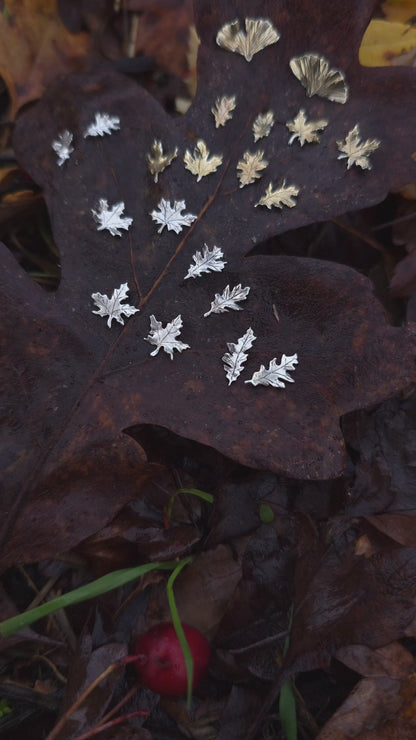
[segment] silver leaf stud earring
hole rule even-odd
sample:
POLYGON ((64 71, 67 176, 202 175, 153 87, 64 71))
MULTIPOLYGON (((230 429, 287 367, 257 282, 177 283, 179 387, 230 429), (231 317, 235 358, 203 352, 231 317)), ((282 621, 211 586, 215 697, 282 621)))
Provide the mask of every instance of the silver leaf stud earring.
POLYGON ((73 140, 73 135, 70 131, 66 130, 58 135, 57 139, 52 142, 52 148, 57 155, 57 162, 59 166, 62 166, 66 160, 68 160, 74 149, 71 145, 73 140))

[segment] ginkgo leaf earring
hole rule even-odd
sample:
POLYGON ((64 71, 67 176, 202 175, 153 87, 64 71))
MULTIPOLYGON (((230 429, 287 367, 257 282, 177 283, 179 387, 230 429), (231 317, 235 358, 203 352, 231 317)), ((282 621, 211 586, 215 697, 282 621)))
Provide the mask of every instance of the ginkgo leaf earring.
POLYGON ((289 63, 292 71, 295 76, 301 83, 305 89, 308 97, 315 95, 325 98, 333 102, 345 104, 348 98, 349 90, 343 73, 337 69, 331 68, 328 60, 324 57, 314 53, 308 53, 301 56, 292 58, 289 63))
POLYGON ((262 18, 255 19, 249 18, 245 18, 245 31, 241 28, 240 21, 236 19, 230 23, 225 24, 217 34, 216 41, 219 46, 229 51, 237 53, 243 56, 249 62, 252 60, 253 56, 268 46, 276 43, 281 36, 270 20, 262 18))

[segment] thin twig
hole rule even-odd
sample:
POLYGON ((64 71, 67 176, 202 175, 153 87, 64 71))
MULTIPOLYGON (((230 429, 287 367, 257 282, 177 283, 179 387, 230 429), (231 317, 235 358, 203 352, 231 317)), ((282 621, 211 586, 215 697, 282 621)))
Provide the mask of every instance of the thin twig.
POLYGON ((127 702, 131 699, 141 686, 141 682, 136 682, 135 684, 115 706, 105 715, 103 717, 98 723, 99 726, 109 721, 127 702))
POLYGON ((92 737, 104 731, 124 722, 128 721, 130 719, 138 717, 149 717, 149 712, 145 710, 139 710, 122 716, 104 724, 97 725, 87 732, 77 736, 73 740, 87 740, 92 737))
POLYGON ((374 239, 364 234, 358 230, 342 221, 343 220, 336 218, 332 218, 331 222, 343 230, 349 233, 362 241, 371 247, 376 250, 384 253, 385 251, 381 245, 374 239))
POLYGON ((99 684, 113 672, 120 667, 120 663, 112 663, 103 671, 97 677, 80 695, 64 714, 62 716, 55 726, 51 731, 46 738, 46 740, 54 740, 58 735, 67 722, 79 707, 99 684))
POLYGON ((36 661, 42 661, 46 663, 51 669, 59 681, 66 685, 68 679, 62 674, 51 660, 45 655, 40 654, 36 654, 31 658, 31 662, 36 661))

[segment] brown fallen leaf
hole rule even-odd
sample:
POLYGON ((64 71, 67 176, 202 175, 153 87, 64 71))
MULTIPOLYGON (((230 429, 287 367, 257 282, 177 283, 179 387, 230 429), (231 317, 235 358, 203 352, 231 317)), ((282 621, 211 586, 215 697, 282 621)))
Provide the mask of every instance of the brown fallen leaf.
POLYGON ((416 5, 415 0, 384 0, 381 5, 382 10, 386 18, 391 21, 396 22, 396 21, 404 23, 409 22, 416 13, 416 5))
MULTIPOLYGON (((233 13, 253 12, 253 6, 198 0, 196 17, 201 43, 197 97, 187 115, 173 121, 147 93, 106 67, 85 76, 72 76, 50 88, 40 104, 20 116, 15 141, 18 157, 45 191, 62 262, 62 282, 56 294, 47 296, 20 271, 6 252, 1 277, 7 309, 6 401, 7 439, 3 449, 7 477, 5 510, 13 499, 16 513, 22 501, 42 519, 44 483, 85 458, 85 449, 124 449, 142 462, 142 451, 123 431, 137 424, 157 424, 209 446, 243 464, 297 477, 320 479, 339 475, 347 460, 338 418, 348 412, 378 403, 410 385, 413 375, 414 340, 410 331, 389 326, 366 277, 335 262, 284 257, 247 256, 254 246, 279 233, 380 201, 388 189, 408 181, 414 171, 412 135, 416 118, 415 78, 412 69, 363 69, 358 62, 359 41, 375 2, 356 0, 346 9, 343 2, 299 2, 295 11, 288 0, 272 7, 259 1, 255 9, 260 18, 268 11, 282 38, 256 55, 251 62, 216 45, 216 34, 233 13), (263 141, 272 183, 278 184, 285 172, 300 190, 296 206, 277 213, 256 205, 264 189, 260 181, 240 190, 235 167, 252 143, 252 121, 260 113, 274 108, 283 121, 290 120, 305 102, 305 90, 289 69, 289 59, 305 50, 304 25, 312 31, 307 43, 332 58, 330 63, 345 71, 351 95, 345 106, 314 96, 310 101, 312 120, 330 120, 319 145, 300 151, 289 146, 286 126, 275 126, 263 141), (92 292, 107 294, 129 281, 129 303, 140 309, 121 326, 108 327, 103 319, 93 314, 92 292), (376 138, 383 143, 372 155, 372 171, 347 170, 335 147, 358 122, 363 139, 376 138), (244 382, 262 365, 281 355, 298 356, 298 365, 287 388, 253 387, 244 382), (251 327, 257 338, 240 381, 228 388, 221 360, 229 342, 235 342, 251 327), (203 137, 225 163, 198 184, 183 165, 183 153, 203 137), (100 199, 123 204, 132 224, 116 243, 107 232, 97 232, 92 213, 100 199), (180 317, 182 346, 172 361, 163 351, 152 358, 148 344, 151 316, 165 325, 180 317), (220 245, 226 256, 226 271, 184 281, 194 254, 204 243, 220 245), (222 294, 226 286, 250 286, 250 294, 240 310, 203 318, 216 294, 222 294), (189 225, 180 235, 166 229, 159 235, 151 215, 172 200, 188 214, 189 225), (121 130, 99 141, 82 138, 86 127, 100 110, 120 117, 121 130), (156 137, 167 151, 181 151, 155 184, 145 159, 156 137), (237 100, 234 117, 217 131, 211 110, 219 94, 219 80, 237 100), (62 130, 74 134, 74 153, 59 167, 51 145, 62 130), (271 64, 276 73, 271 86, 269 72, 271 64), (348 33, 349 44, 340 43, 348 33)), ((82 539, 66 518, 78 519, 79 498, 58 517, 68 548, 82 539)), ((104 526, 85 516, 82 538, 104 526)), ((25 537, 4 520, 6 534, 22 544, 25 537)), ((70 502, 71 479, 67 476, 62 501, 70 502)), ((14 558, 13 548, 7 547, 7 558, 14 558)))
POLYGON ((318 734, 317 740, 346 740, 350 738, 354 740, 413 740, 416 733, 416 720, 413 707, 416 694, 416 682, 414 675, 402 682, 385 677, 367 678, 359 682, 350 695, 318 734))
POLYGON ((416 615, 416 581, 414 567, 416 560, 416 548, 399 546, 382 535, 363 521, 344 521, 340 519, 329 523, 322 534, 321 543, 308 548, 296 563, 295 572, 294 614, 289 649, 284 663, 294 671, 328 667, 330 658, 342 648, 358 644, 374 649, 405 636, 406 630, 416 615), (365 532, 373 547, 373 554, 358 555, 355 550, 356 542, 365 532))
MULTIPOLYGON (((218 545, 214 548, 200 553, 193 563, 183 570, 175 583, 175 599, 182 621, 197 628, 208 637, 215 635, 219 625, 233 597, 235 589, 241 577, 241 558, 246 543, 243 539, 236 543, 236 551, 224 545, 218 545)), ((166 583, 154 586, 150 600, 145 622, 138 627, 140 632, 145 629, 154 621, 161 621, 171 619, 166 593, 166 583)))
POLYGON ((390 678, 400 680, 407 678, 415 670, 415 662, 413 656, 403 645, 398 642, 394 642, 373 650, 365 645, 351 645, 341 648, 336 652, 335 657, 346 665, 352 670, 360 674, 365 677, 376 677, 387 676, 390 678))
MULTIPOLYGON (((403 534, 411 529, 414 515, 416 483, 414 433, 414 421, 416 409, 416 397, 414 393, 405 398, 387 401, 371 412, 363 411, 350 415, 343 424, 346 441, 356 454, 356 464, 354 481, 348 493, 348 513, 352 516, 399 514, 392 532, 395 539, 394 529, 398 533, 397 525, 401 523, 403 534), (405 515, 408 511, 411 516, 408 520, 405 515)), ((408 541, 410 531, 406 536, 408 541)))
POLYGON ((135 43, 136 53, 141 53, 153 57, 159 65, 168 72, 184 79, 190 72, 188 60, 190 29, 193 23, 193 7, 192 0, 128 0, 125 4, 128 11, 139 13, 137 33, 135 43))
POLYGON ((0 74, 6 83, 11 100, 10 118, 14 118, 17 112, 23 105, 40 97, 49 83, 58 75, 70 71, 80 71, 84 66, 91 50, 89 38, 85 32, 73 34, 66 29, 59 16, 56 0, 9 0, 0 14, 0 74))

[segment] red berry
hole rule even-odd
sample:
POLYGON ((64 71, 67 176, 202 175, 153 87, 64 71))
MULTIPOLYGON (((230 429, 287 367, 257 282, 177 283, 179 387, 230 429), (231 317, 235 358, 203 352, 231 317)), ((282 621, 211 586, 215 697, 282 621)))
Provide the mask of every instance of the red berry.
MULTIPOLYGON (((187 693, 187 678, 185 661, 181 647, 172 623, 164 622, 153 627, 140 638, 135 648, 136 661, 135 665, 143 685, 163 696, 180 696, 187 693)), ((210 646, 207 640, 198 630, 191 626, 183 624, 183 629, 193 657, 194 663, 193 688, 201 681, 208 667, 210 656, 210 646)))

